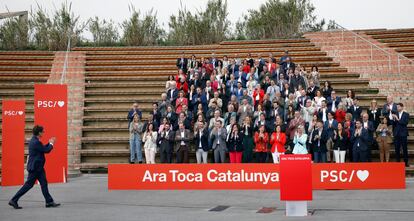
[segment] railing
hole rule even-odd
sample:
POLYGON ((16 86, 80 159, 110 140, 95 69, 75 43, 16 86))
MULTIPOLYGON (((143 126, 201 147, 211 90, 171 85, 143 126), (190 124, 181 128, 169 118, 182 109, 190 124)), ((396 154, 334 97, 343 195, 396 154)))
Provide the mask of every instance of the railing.
POLYGON ((68 39, 67 48, 66 50, 64 64, 61 76, 60 83, 60 84, 64 84, 63 83, 66 79, 67 68, 68 62, 68 55, 71 49, 71 41, 72 35, 70 31, 68 31, 68 39))
MULTIPOLYGON (((383 53, 388 59, 388 68, 391 72, 393 66, 392 63, 393 57, 396 57, 396 64, 398 72, 398 74, 401 74, 401 60, 405 60, 408 61, 408 65, 403 65, 405 66, 409 66, 414 68, 414 61, 397 52, 393 53, 390 52, 384 49, 373 43, 361 35, 351 30, 349 30, 342 26, 336 23, 335 22, 335 26, 338 28, 330 31, 341 31, 341 37, 343 42, 345 39, 345 33, 349 33, 353 36, 354 40, 354 46, 356 50, 358 46, 358 41, 361 40, 366 43, 370 48, 370 60, 373 61, 374 54, 374 50, 377 50, 383 53)), ((335 52, 333 56, 337 56, 337 52, 335 52)))

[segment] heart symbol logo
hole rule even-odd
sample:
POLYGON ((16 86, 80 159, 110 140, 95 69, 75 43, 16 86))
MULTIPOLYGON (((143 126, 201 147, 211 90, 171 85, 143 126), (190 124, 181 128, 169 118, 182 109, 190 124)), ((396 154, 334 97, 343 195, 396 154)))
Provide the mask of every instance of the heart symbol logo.
POLYGON ((19 116, 20 115, 23 115, 24 112, 22 111, 18 111, 19 116))
POLYGON ((65 103, 64 101, 58 101, 58 105, 59 107, 63 107, 65 103))
POLYGON ((357 177, 358 177, 360 181, 364 182, 369 176, 369 171, 367 170, 358 170, 357 173, 357 177))

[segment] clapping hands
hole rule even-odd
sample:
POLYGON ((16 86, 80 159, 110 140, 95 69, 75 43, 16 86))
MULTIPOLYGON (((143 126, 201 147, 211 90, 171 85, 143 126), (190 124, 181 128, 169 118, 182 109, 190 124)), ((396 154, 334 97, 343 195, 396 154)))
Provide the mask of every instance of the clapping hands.
POLYGON ((49 139, 49 143, 54 144, 56 140, 56 137, 52 137, 49 139))

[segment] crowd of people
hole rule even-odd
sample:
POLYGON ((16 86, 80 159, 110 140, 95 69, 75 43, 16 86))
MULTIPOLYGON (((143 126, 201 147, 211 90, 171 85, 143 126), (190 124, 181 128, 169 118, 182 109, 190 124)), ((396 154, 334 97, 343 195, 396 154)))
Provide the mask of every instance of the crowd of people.
POLYGON ((212 154, 210 162, 225 163, 229 157, 229 163, 271 162, 278 163, 282 154, 311 154, 314 163, 332 162, 343 163, 347 161, 354 162, 371 162, 371 151, 378 149, 381 162, 390 162, 390 147, 394 143, 396 160, 400 162, 400 155, 402 150, 405 163, 408 167, 407 139, 408 133, 407 127, 409 116, 402 103, 394 103, 392 96, 387 96, 387 103, 380 107, 374 99, 367 110, 360 107, 358 98, 353 90, 348 90, 345 97, 339 97, 329 81, 320 82, 320 76, 317 65, 308 70, 299 64, 294 63, 287 50, 278 60, 270 53, 266 59, 259 54, 254 59, 249 52, 246 58, 223 56, 222 61, 213 53, 210 58, 197 59, 195 55, 187 59, 184 53, 176 60, 177 74, 169 77, 159 102, 154 102, 148 121, 142 122, 142 114, 136 101, 128 114, 130 137, 131 163, 142 162, 142 144, 145 151, 145 163, 155 163, 155 154, 159 151, 161 163, 188 163, 191 148, 195 150, 197 163, 209 163, 208 156, 212 154), (175 152, 176 159, 172 160, 175 152))

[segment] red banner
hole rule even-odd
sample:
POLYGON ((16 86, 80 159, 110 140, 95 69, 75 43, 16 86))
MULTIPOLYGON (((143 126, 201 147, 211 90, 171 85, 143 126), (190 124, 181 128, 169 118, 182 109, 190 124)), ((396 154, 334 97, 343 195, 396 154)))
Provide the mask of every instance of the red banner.
MULTIPOLYGON (((152 164, 148 165, 144 164, 108 164, 108 190, 212 190, 269 189, 278 189, 280 185, 279 173, 280 169, 278 164, 152 164)), ((312 164, 312 177, 313 189, 401 189, 405 188, 405 172, 404 163, 355 163, 333 164, 326 163, 322 164, 312 164)), ((298 178, 295 182, 301 182, 298 178)))
POLYGON ((9 186, 20 185, 24 183, 24 153, 25 131, 25 100, 3 100, 2 105, 2 182, 2 186, 9 186))
POLYGON ((56 142, 52 151, 48 154, 46 154, 46 162, 45 169, 47 174, 47 178, 50 183, 66 182, 68 160, 67 159, 67 85, 37 84, 35 85, 34 108, 35 125, 40 125, 44 127, 45 132, 41 140, 43 144, 46 144, 51 137, 56 137, 56 142))
POLYGON ((405 168, 404 163, 347 163, 345 164, 327 164, 313 164, 313 188, 316 189, 401 189, 405 188, 405 168))
POLYGON ((311 159, 311 155, 296 155, 290 154, 288 155, 281 155, 280 164, 280 199, 283 201, 308 201, 312 200, 312 174, 311 159))

